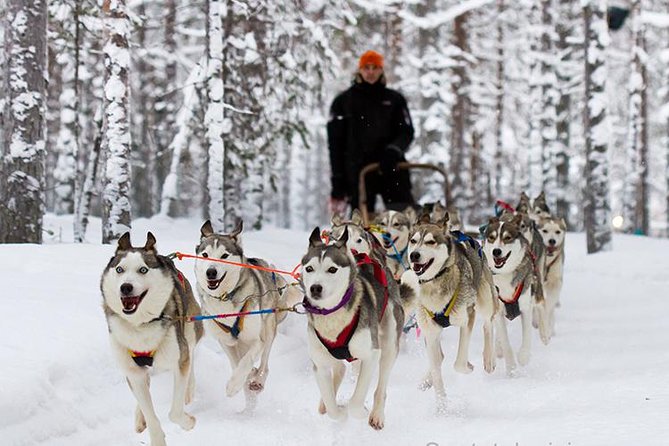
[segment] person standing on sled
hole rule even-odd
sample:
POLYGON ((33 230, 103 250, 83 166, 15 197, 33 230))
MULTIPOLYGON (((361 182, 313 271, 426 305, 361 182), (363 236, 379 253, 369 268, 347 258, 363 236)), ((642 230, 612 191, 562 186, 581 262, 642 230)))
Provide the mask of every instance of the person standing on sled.
POLYGON ((383 56, 375 51, 367 51, 360 58, 353 85, 335 98, 331 107, 329 121, 327 125, 332 181, 330 209, 333 213, 344 214, 349 203, 352 209, 359 208, 358 177, 363 167, 371 163, 380 163, 380 171, 372 172, 366 176, 367 206, 369 213, 374 211, 377 193, 381 195, 387 209, 402 210, 415 203, 411 190, 409 171, 397 169, 398 162, 405 161, 404 155, 413 139, 414 131, 405 98, 398 92, 386 87, 383 56))

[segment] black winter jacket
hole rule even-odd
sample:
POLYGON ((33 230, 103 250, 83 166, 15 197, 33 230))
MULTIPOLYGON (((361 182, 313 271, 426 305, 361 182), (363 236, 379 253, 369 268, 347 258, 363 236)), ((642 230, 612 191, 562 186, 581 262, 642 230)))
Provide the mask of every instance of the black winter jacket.
POLYGON ((330 118, 327 126, 332 178, 332 198, 339 198, 355 195, 360 170, 367 164, 380 161, 385 149, 406 151, 413 139, 414 131, 406 101, 399 92, 385 87, 380 81, 374 84, 359 81, 337 96, 331 105, 330 118))

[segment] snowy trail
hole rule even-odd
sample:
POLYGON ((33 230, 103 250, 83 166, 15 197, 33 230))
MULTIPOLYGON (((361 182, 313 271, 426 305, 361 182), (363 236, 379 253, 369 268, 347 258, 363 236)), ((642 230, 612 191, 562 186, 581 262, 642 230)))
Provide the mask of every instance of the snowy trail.
MULTIPOLYGON (((531 363, 514 378, 507 378, 500 360, 494 375, 483 373, 481 326, 476 326, 469 357, 476 368, 471 375, 458 375, 452 368, 458 331, 446 330, 442 338, 446 356, 443 372, 448 394, 448 414, 437 416, 433 391, 421 392, 416 387, 428 364, 422 344, 412 332, 406 340, 391 377, 384 430, 376 433, 360 419, 337 423, 317 414, 318 391, 306 351, 304 317, 292 314, 282 325, 271 356, 269 380, 253 415, 243 414, 243 397, 225 398, 224 387, 230 372, 227 360, 215 343, 206 337, 196 352, 196 400, 188 409, 198 420, 194 430, 185 433, 167 418, 171 396, 171 376, 162 373, 152 380, 152 394, 170 446, 220 444, 224 442, 253 445, 447 445, 666 445, 669 432, 665 418, 669 411, 669 387, 666 380, 669 367, 666 324, 669 259, 669 241, 625 236, 615 236, 613 252, 587 256, 583 234, 569 234, 562 304, 557 316, 557 335, 549 346, 543 346, 534 331, 531 363)), ((0 299, 4 313, 0 327, 0 445, 148 445, 148 435, 133 433, 134 399, 111 357, 99 290, 99 277, 114 248, 95 244, 53 244, 41 246, 0 245, 0 276, 5 287, 0 299)), ((307 232, 270 229, 242 236, 247 254, 262 256, 291 271, 307 247, 307 232)), ((200 221, 157 219, 135 221, 134 244, 150 229, 156 235, 160 252, 192 251, 199 233, 200 221)), ((50 216, 47 225, 63 228, 63 240, 71 240, 68 220, 50 216)), ((512 324, 512 346, 519 348, 520 324, 512 324)), ((177 265, 193 281, 192 260, 177 265)), ((346 377, 342 394, 349 397, 354 384, 346 377)), ((88 233, 100 233, 95 225, 88 233)))

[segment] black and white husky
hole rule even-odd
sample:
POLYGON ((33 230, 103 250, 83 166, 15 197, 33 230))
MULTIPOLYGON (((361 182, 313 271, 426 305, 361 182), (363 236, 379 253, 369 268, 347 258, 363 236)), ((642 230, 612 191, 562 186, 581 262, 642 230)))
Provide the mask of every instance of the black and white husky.
MULTIPOLYGON (((524 236, 521 227, 522 215, 517 215, 509 220, 501 220, 496 217, 490 219, 484 234, 484 243, 483 247, 489 266, 492 271, 498 299, 504 304, 504 313, 507 319, 512 320, 520 315, 522 327, 522 340, 518 355, 518 362, 522 365, 526 365, 530 358, 532 318, 532 311, 535 306, 543 305, 543 295, 533 294, 532 289, 538 289, 541 285, 541 277, 538 273, 530 244, 524 236)), ((516 362, 509 341, 505 321, 500 316, 498 327, 498 341, 505 359, 507 372, 510 372, 516 368, 516 362)))
POLYGON ((378 226, 379 231, 374 233, 374 235, 383 247, 385 251, 386 263, 394 277, 397 281, 403 273, 409 268, 408 264, 407 249, 412 226, 416 218, 414 209, 410 207, 406 210, 402 212, 391 210, 381 212, 374 220, 374 225, 378 226))
MULTIPOLYGON (((268 262, 257 258, 247 258, 244 254, 241 243, 241 234, 243 227, 241 221, 231 234, 216 234, 208 220, 201 228, 200 242, 195 249, 199 257, 211 258, 211 261, 198 259, 195 264, 197 287, 203 312, 210 315, 226 313, 236 313, 287 306, 287 298, 293 302, 299 301, 299 290, 294 287, 286 287, 286 281, 274 273, 213 261, 219 259, 239 263, 269 267, 268 262)), ((269 369, 268 360, 278 325, 285 317, 285 312, 256 315, 240 316, 224 319, 205 320, 205 328, 208 334, 218 341, 230 360, 232 374, 226 386, 226 394, 231 397, 244 388, 247 409, 253 409, 256 394, 263 390, 269 369), (256 368, 255 364, 259 357, 261 361, 256 368)))
POLYGON ((203 333, 201 322, 186 322, 187 316, 200 314, 200 310, 189 283, 177 269, 169 258, 159 255, 156 250, 154 236, 149 232, 144 247, 131 247, 129 232, 119 239, 116 251, 102 274, 101 285, 104 311, 108 326, 112 350, 138 403, 135 419, 135 428, 139 433, 148 427, 152 446, 165 446, 165 435, 154 410, 149 389, 149 370, 154 369, 166 369, 174 372, 174 393, 169 418, 185 429, 192 429, 196 419, 184 411, 184 406, 192 400, 194 391, 193 354, 196 345, 203 333))
POLYGON ((321 241, 319 228, 315 228, 310 237, 308 250, 302 259, 302 284, 305 296, 303 303, 308 315, 308 347, 321 395, 320 413, 326 413, 335 420, 345 419, 348 413, 359 418, 368 417, 369 424, 376 430, 384 427, 386 392, 389 376, 399 350, 399 342, 404 316, 397 292, 391 292, 376 279, 372 268, 359 267, 360 260, 356 260, 347 245, 348 231, 344 231, 340 239, 328 245, 321 241), (345 361, 360 361, 360 368, 355 391, 347 406, 337 406, 336 394, 345 372, 345 361), (378 380, 372 409, 369 415, 364 404, 370 381, 378 370, 378 380))
POLYGON ((460 233, 449 231, 447 213, 444 220, 434 224, 426 213, 414 228, 409 244, 409 259, 413 269, 402 275, 402 283, 412 285, 417 288, 417 321, 424 334, 429 361, 429 370, 420 387, 424 390, 434 386, 436 392, 438 412, 445 410, 446 396, 441 369, 444 357, 439 340, 443 329, 452 325, 460 327, 459 345, 454 365, 455 370, 462 373, 469 373, 474 369, 468 358, 469 343, 476 315, 483 320, 484 343, 483 362, 485 371, 491 373, 495 367, 495 358, 493 342, 493 321, 499 307, 494 296, 493 280, 484 256, 477 242, 460 233))

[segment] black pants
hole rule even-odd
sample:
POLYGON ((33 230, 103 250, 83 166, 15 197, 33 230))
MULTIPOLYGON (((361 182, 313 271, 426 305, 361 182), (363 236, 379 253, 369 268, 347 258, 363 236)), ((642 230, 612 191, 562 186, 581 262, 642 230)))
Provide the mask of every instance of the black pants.
MULTIPOLYGON (((403 170, 396 173, 387 175, 382 175, 378 172, 372 172, 366 175, 366 181, 365 181, 367 200, 367 208, 368 212, 374 212, 376 201, 376 196, 380 194, 384 202, 386 209, 401 211, 407 207, 415 205, 415 201, 412 195, 409 171, 403 170)), ((358 191, 357 188, 351 195, 351 203, 352 209, 360 208, 358 191)))

